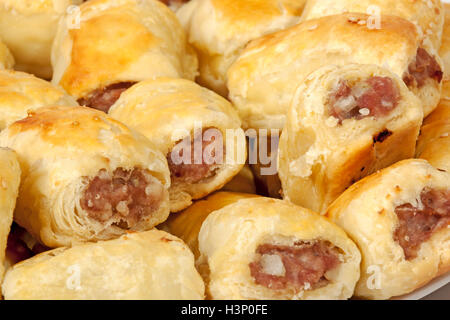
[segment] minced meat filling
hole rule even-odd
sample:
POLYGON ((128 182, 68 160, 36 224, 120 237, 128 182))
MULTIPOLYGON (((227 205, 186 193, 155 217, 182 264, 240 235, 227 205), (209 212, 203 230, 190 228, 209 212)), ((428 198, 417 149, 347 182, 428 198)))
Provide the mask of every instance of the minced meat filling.
POLYGON ((403 77, 405 84, 409 87, 416 86, 414 87, 420 88, 425 85, 426 79, 435 79, 439 83, 441 82, 443 77, 443 73, 441 68, 434 57, 429 54, 426 50, 422 48, 418 48, 417 52, 416 57, 413 62, 409 65, 408 70, 403 77))
POLYGON ((81 201, 81 207, 88 213, 89 217, 100 222, 105 223, 111 222, 127 228, 132 228, 144 218, 148 217, 160 207, 164 192, 163 186, 160 181, 153 177, 149 171, 135 167, 135 168, 128 170, 121 168, 117 168, 112 174, 104 169, 100 170, 96 177, 90 179, 90 180, 84 191, 81 201))
POLYGON ((406 261, 416 258, 420 245, 431 237, 433 233, 447 227, 450 223, 450 190, 437 190, 426 188, 421 192, 420 199, 423 206, 415 207, 409 203, 398 206, 395 209, 399 222, 394 234, 394 240, 398 242, 403 249, 406 261))
POLYGON ((93 91, 85 97, 78 100, 79 105, 85 106, 102 111, 107 113, 113 104, 120 98, 121 94, 137 82, 120 82, 105 87, 100 89, 97 89, 93 91))
POLYGON ((329 111, 330 115, 338 119, 340 124, 346 119, 362 119, 366 117, 380 117, 389 114, 398 104, 400 97, 399 89, 391 78, 374 76, 366 80, 357 82, 352 84, 345 80, 341 80, 336 87, 331 93, 329 99, 329 111))
POLYGON ((329 243, 325 241, 316 241, 314 242, 298 242, 291 246, 268 244, 270 243, 259 245, 256 251, 256 260, 249 264, 251 275, 257 284, 276 290, 290 288, 292 288, 297 291, 303 290, 314 289, 326 285, 328 281, 325 276, 326 272, 336 267, 341 263, 339 259, 338 250, 329 243))
POLYGON ((184 161, 180 163, 174 163, 172 151, 167 154, 167 160, 171 174, 171 178, 174 182, 178 182, 194 184, 214 176, 225 158, 225 149, 222 143, 222 154, 220 155, 216 154, 217 150, 211 145, 216 142, 214 137, 209 141, 205 141, 202 134, 195 135, 194 139, 184 139, 177 143, 177 157, 183 158, 184 150, 190 150, 190 157, 187 158, 188 161, 184 161), (200 163, 196 163, 195 158, 195 152, 202 152, 197 157, 200 163), (201 150, 196 150, 195 145, 201 145, 201 150), (209 146, 210 148, 210 154, 206 151, 209 146), (209 161, 205 157, 212 157, 209 161))

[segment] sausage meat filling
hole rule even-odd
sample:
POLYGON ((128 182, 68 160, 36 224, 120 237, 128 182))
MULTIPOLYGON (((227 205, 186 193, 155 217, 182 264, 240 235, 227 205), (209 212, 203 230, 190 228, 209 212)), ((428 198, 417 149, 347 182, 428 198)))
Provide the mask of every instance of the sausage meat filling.
POLYGON ((448 227, 450 223, 450 190, 437 190, 426 188, 422 190, 420 197, 422 206, 416 207, 408 203, 396 207, 395 212, 399 220, 398 225, 394 233, 394 240, 398 242, 403 249, 406 260, 410 260, 417 257, 417 253, 422 243, 430 238, 434 232, 448 227))
POLYGON ((189 137, 178 142, 173 150, 167 154, 167 158, 172 181, 176 183, 184 183, 195 184, 212 177, 218 172, 225 156, 225 147, 223 146, 223 142, 217 143, 214 136, 209 140, 203 139, 204 133, 195 135, 193 141, 189 137), (183 157, 185 151, 190 152, 190 157, 183 157), (174 161, 174 156, 179 159, 182 159, 181 163, 177 163, 180 161, 174 161), (217 150, 220 146, 222 150, 217 150), (197 146, 201 146, 201 150, 197 146), (196 158, 201 160, 196 161, 196 158))
POLYGON ((85 106, 102 111, 107 113, 113 104, 120 98, 121 94, 137 82, 120 82, 105 87, 103 88, 94 90, 85 97, 78 100, 78 103, 83 106, 85 106))
POLYGON ((89 217, 102 223, 112 223, 124 228, 132 228, 142 220, 149 216, 159 208, 163 197, 164 191, 163 186, 160 181, 153 177, 149 171, 135 167, 134 169, 128 170, 121 168, 117 168, 112 174, 104 169, 101 169, 97 175, 91 179, 85 189, 80 203, 83 210, 87 212, 89 217))
POLYGON ((329 97, 329 114, 339 120, 340 125, 343 120, 352 118, 357 119, 362 119, 370 116, 377 117, 381 117, 390 113, 398 104, 400 97, 399 89, 391 78, 374 76, 364 81, 359 81, 351 85, 347 80, 341 80, 336 87, 331 93, 329 97))
POLYGON ((249 264, 251 275, 257 284, 276 290, 292 288, 296 291, 314 289, 327 285, 329 281, 325 276, 326 272, 335 268, 341 263, 339 259, 338 250, 328 242, 324 241, 306 242, 300 241, 291 246, 268 244, 270 243, 259 245, 256 251, 256 260, 249 264))
POLYGON ((408 70, 403 76, 403 80, 408 87, 415 87, 420 88, 425 85, 426 79, 433 79, 440 83, 443 77, 443 73, 441 68, 434 57, 429 54, 426 50, 422 48, 418 48, 417 52, 416 57, 413 62, 409 65, 408 70))

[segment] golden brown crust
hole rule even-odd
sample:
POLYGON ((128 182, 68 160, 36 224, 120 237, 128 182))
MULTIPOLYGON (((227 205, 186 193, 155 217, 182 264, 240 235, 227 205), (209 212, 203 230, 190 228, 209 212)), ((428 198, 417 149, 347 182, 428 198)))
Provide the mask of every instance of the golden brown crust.
POLYGON ((179 239, 162 231, 152 230, 144 232, 127 234, 115 240, 103 241, 75 246, 71 248, 60 248, 43 253, 20 263, 16 265, 8 271, 3 288, 3 295, 8 299, 26 300, 30 299, 71 300, 121 300, 136 299, 141 300, 180 299, 196 300, 204 298, 204 284, 194 265, 194 258, 188 247, 179 239))
POLYGON ((21 171, 20 168, 16 153, 10 149, 0 148, 0 284, 2 283, 5 263, 5 253, 8 236, 13 219, 13 215, 19 188, 21 171))
POLYGON ((188 136, 195 136, 196 131, 214 128, 222 137, 225 154, 214 176, 195 183, 188 183, 173 180, 170 188, 171 208, 173 212, 179 211, 190 205, 193 199, 198 199, 222 187, 244 167, 246 156, 244 133, 240 127, 240 120, 232 105, 219 95, 188 80, 182 79, 160 78, 155 80, 144 81, 127 90, 112 107, 109 113, 112 117, 130 126, 143 134, 157 146, 164 155, 171 156, 171 152, 178 142, 188 136), (243 143, 227 144, 232 138, 227 130, 239 135, 243 143), (226 159, 227 153, 234 159, 226 159))
POLYGON ((311 74, 305 82, 298 88, 289 111, 287 124, 280 138, 279 155, 279 174, 282 184, 284 197, 297 204, 321 213, 349 186, 363 177, 403 159, 414 157, 415 145, 423 117, 420 101, 408 89, 402 80, 387 70, 373 65, 358 65, 350 64, 342 67, 330 66, 319 69, 311 74), (398 89, 399 95, 398 105, 387 115, 379 117, 369 116, 362 119, 349 118, 344 120, 339 124, 338 119, 329 113, 329 97, 339 81, 364 81, 372 77, 389 77, 398 89))
POLYGON ((0 134, 0 145, 12 147, 18 154, 21 165, 23 182, 21 186, 20 195, 15 214, 16 222, 25 228, 42 243, 50 247, 69 245, 85 241, 105 240, 117 237, 128 230, 110 222, 104 223, 91 218, 81 205, 84 190, 90 178, 98 175, 101 168, 111 173, 118 168, 129 170, 136 168, 147 170, 163 187, 160 206, 149 216, 141 218, 130 230, 142 231, 147 230, 166 219, 169 213, 168 188, 170 181, 166 158, 145 137, 98 111, 84 107, 45 107, 30 113, 28 117, 14 123, 0 134))
POLYGON ((52 63, 55 70, 53 82, 58 83, 72 95, 78 99, 96 89, 100 89, 108 85, 120 82, 138 81, 162 76, 179 77, 194 79, 197 67, 196 57, 186 40, 186 36, 174 13, 166 6, 159 1, 147 0, 143 1, 133 0, 92 0, 80 6, 82 18, 80 28, 69 29, 63 19, 60 23, 52 55, 52 63))
POLYGON ((0 36, 11 50, 16 60, 15 70, 25 71, 46 79, 51 79, 52 73, 52 69, 50 60, 52 43, 55 36, 59 19, 69 10, 69 6, 73 6, 81 4, 83 0, 39 0, 41 1, 27 0, 18 1, 10 0, 3 0, 0 4, 0 36))
POLYGON ((190 42, 195 48, 199 55, 200 68, 199 83, 217 92, 223 96, 227 96, 226 79, 226 71, 235 60, 248 42, 261 36, 281 30, 298 23, 304 5, 306 0, 286 0, 278 1, 256 0, 192 0, 178 11, 177 15, 188 33, 190 42))
MULTIPOLYGON (((243 121, 244 127, 261 128, 282 128, 285 121, 285 114, 297 86, 313 71, 322 66, 330 64, 343 65, 350 63, 374 64, 388 68, 401 79, 415 57, 421 40, 415 26, 411 23, 398 17, 383 16, 380 29, 369 29, 366 24, 369 15, 353 13, 332 16, 306 21, 292 28, 269 35, 253 41, 247 47, 239 58, 228 71, 228 85, 231 100, 236 106, 243 121)), ((430 79, 422 88, 414 91, 421 98, 425 114, 432 111, 437 105, 440 95, 440 84, 430 79)), ((426 47, 434 57, 436 52, 426 47)))
POLYGON ((326 0, 310 0, 305 7, 302 17, 302 21, 313 19, 326 16, 348 12, 358 12, 372 14, 376 19, 377 15, 382 15, 386 14, 399 17, 407 20, 417 25, 422 35, 423 41, 427 43, 437 50, 440 46, 443 26, 444 22, 444 9, 440 0, 420 1, 400 0, 396 0, 394 6, 391 0, 363 0, 359 1, 347 0, 336 0, 331 3, 326 0))
POLYGON ((78 106, 77 102, 61 88, 57 87, 46 81, 25 73, 14 71, 4 70, 0 70, 0 131, 4 129, 10 124, 27 116, 27 112, 42 107, 56 105, 78 106))
POLYGON ((360 297, 374 299, 386 299, 408 293, 424 285, 435 277, 449 270, 450 256, 448 251, 449 245, 449 228, 445 228, 434 233, 430 239, 421 244, 417 257, 411 260, 406 260, 402 247, 394 239, 394 231, 398 224, 398 218, 395 212, 395 207, 408 203, 417 206, 422 190, 426 188, 445 190, 450 189, 450 177, 448 173, 437 170, 424 160, 411 159, 399 162, 358 182, 345 191, 327 210, 327 217, 344 229, 358 246, 362 254, 361 277, 356 287, 355 295, 360 297))

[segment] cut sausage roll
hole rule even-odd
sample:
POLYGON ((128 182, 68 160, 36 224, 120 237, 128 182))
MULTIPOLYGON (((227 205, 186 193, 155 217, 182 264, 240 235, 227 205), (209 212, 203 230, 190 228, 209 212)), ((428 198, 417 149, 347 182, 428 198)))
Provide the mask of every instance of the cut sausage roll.
POLYGON ((194 265, 194 258, 192 253, 186 245, 179 239, 165 232, 157 230, 143 232, 126 234, 117 239, 79 245, 71 248, 59 248, 41 254, 17 264, 7 272, 2 290, 5 299, 10 300, 60 299, 75 300, 122 300, 126 299, 151 300, 169 299, 188 300, 204 299, 204 284, 194 265))
POLYGON ((204 221, 210 213, 242 199, 254 198, 259 196, 252 194, 233 192, 225 192, 221 191, 213 194, 201 200, 195 202, 182 212, 170 215, 168 220, 158 227, 180 238, 190 247, 196 258, 200 257, 198 246, 198 236, 201 227, 204 221))
POLYGON ((15 62, 13 57, 11 53, 4 43, 3 43, 0 38, 0 69, 9 69, 13 67, 15 62))
POLYGON ((193 199, 198 199, 222 187, 236 175, 244 167, 246 156, 246 148, 244 132, 240 127, 240 119, 230 103, 222 97, 207 89, 203 88, 191 81, 183 79, 160 78, 160 79, 143 81, 126 91, 110 110, 110 115, 114 118, 141 132, 159 148, 167 158, 171 175, 170 199, 172 211, 179 211, 190 205, 193 199))
POLYGON ((349 188, 331 205, 327 213, 328 217, 344 229, 357 244, 362 254, 361 277, 356 287, 355 294, 360 297, 375 299, 384 299, 408 293, 425 284, 433 278, 450 270, 450 174, 435 169, 424 160, 411 159, 402 161, 362 180, 349 188))
POLYGON ((46 79, 51 79, 52 73, 52 69, 50 60, 52 44, 56 33, 58 22, 63 15, 67 12, 72 12, 76 14, 78 8, 74 6, 81 4, 83 0, 41 0, 37 1, 33 0, 0 0, 0 36, 11 50, 16 60, 16 70, 25 71, 46 79))
POLYGON ((285 198, 297 204, 321 213, 347 188, 356 181, 377 170, 388 166, 400 160, 414 157, 415 146, 423 116, 420 101, 407 88, 400 78, 385 69, 372 65, 359 65, 352 64, 342 67, 330 66, 322 68, 313 73, 299 87, 295 95, 289 112, 287 125, 281 136, 279 151, 279 173, 285 198))
POLYGON ((68 95, 62 88, 54 86, 50 83, 26 73, 4 70, 0 70, 0 131, 15 121, 25 118, 28 112, 44 106, 59 105, 77 106, 78 105, 74 98, 68 95))
POLYGON ((286 30, 252 41, 228 71, 228 85, 231 100, 238 110, 245 128, 275 128, 282 129, 285 123, 285 115, 298 85, 312 72, 325 65, 345 65, 350 63, 373 64, 385 67, 404 80, 410 89, 420 97, 425 114, 429 114, 439 103, 442 75, 440 59, 434 50, 421 45, 419 33, 413 24, 400 18, 391 16, 382 16, 380 29, 372 29, 367 25, 368 15, 355 13, 320 18, 306 21, 286 30))
POLYGON ((52 53, 52 64, 54 68, 53 83, 61 85, 68 93, 76 98, 80 104, 107 112, 110 106, 119 98, 121 93, 137 82, 162 76, 194 79, 197 72, 197 59, 193 50, 187 43, 185 32, 174 14, 166 5, 154 0, 91 0, 80 6, 81 21, 78 28, 69 28, 64 19, 60 22, 52 53))
POLYGON ((192 0, 178 11, 177 15, 188 33, 189 41, 195 48, 199 57, 200 74, 198 78, 199 83, 226 97, 228 92, 226 86, 226 72, 239 55, 249 41, 260 37, 289 27, 299 22, 301 13, 306 0, 284 0, 278 1, 256 0, 247 1, 237 0, 192 0))
POLYGON ((360 254, 357 247, 347 236, 344 231, 320 215, 282 200, 267 198, 253 198, 240 200, 213 212, 204 221, 199 234, 199 248, 201 255, 198 262, 202 274, 207 282, 207 293, 214 299, 347 299, 351 297, 359 275, 360 254))
POLYGON ((0 148, 0 288, 2 283, 5 267, 5 254, 7 245, 7 241, 13 219, 13 214, 19 189, 21 172, 16 153, 10 149, 0 148))
POLYGON ((421 32, 423 43, 432 47, 436 50, 440 49, 444 20, 444 10, 443 5, 440 0, 410 1, 412 0, 395 0, 395 4, 390 0, 334 0, 331 4, 329 0, 309 0, 306 5, 302 17, 302 21, 338 14, 349 12, 353 12, 366 13, 372 16, 369 22, 375 25, 380 18, 380 15, 393 15, 407 20, 415 24, 421 32))
POLYGON ((426 160, 435 167, 441 170, 444 170, 450 173, 450 101, 443 99, 436 110, 425 119, 420 131, 420 135, 417 143, 416 156, 419 158, 426 160))
POLYGON ((444 69, 444 77, 443 75, 444 80, 450 80, 450 3, 443 3, 443 5, 445 16, 443 31, 442 39, 442 43, 439 52, 439 54, 443 61, 444 69))
POLYGON ((28 117, 12 124, 0 134, 0 145, 12 147, 18 154, 22 170, 22 183, 15 213, 15 221, 30 232, 39 241, 49 247, 67 246, 86 241, 106 240, 117 237, 129 231, 140 231, 147 230, 164 221, 169 213, 168 187, 170 183, 169 171, 165 157, 145 137, 99 111, 84 107, 45 107, 30 113, 28 117))

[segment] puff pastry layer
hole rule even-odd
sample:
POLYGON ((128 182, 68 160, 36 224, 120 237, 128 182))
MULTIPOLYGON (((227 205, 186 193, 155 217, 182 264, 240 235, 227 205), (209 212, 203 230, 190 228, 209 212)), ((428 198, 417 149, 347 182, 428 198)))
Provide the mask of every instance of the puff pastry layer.
POLYGON ((285 123, 285 114, 295 92, 296 87, 304 81, 310 73, 325 65, 345 65, 350 63, 375 64, 389 69, 395 74, 409 83, 411 90, 421 99, 425 115, 429 114, 438 104, 440 97, 442 70, 436 50, 425 46, 421 47, 421 39, 415 25, 401 18, 390 16, 382 16, 380 29, 372 29, 367 26, 368 15, 355 13, 324 17, 306 21, 288 29, 252 41, 228 71, 228 85, 231 100, 236 106, 246 128, 275 128, 282 129, 285 123), (428 67, 422 69, 417 66, 423 63, 428 67))
POLYGON ((68 95, 62 88, 55 86, 48 82, 23 72, 4 70, 0 70, 0 130, 4 129, 10 124, 27 116, 27 112, 46 106, 59 105, 76 106, 78 105, 74 98, 68 95))
MULTIPOLYGON (((419 158, 426 160, 436 168, 450 172, 450 100, 443 98, 436 109, 425 119, 421 128, 419 138, 417 142, 416 155, 419 158)), ((443 96, 445 96, 448 90, 443 90, 443 96)))
POLYGON ((312 0, 307 2, 302 17, 302 21, 308 20, 331 15, 349 12, 355 12, 366 13, 372 15, 373 19, 378 19, 380 15, 393 15, 407 20, 413 23, 417 26, 422 37, 422 42, 438 50, 441 44, 444 20, 444 10, 443 5, 440 0, 426 0, 422 1, 400 0, 396 0, 395 3, 390 0, 364 0, 360 1, 346 0, 336 0, 331 2, 326 0, 312 0))
POLYGON ((172 214, 167 221, 158 227, 180 238, 190 247, 196 258, 200 255, 198 247, 198 236, 201 227, 204 221, 210 213, 242 199, 258 197, 257 195, 244 193, 219 191, 203 199, 197 201, 180 213, 172 214))
POLYGON ((299 22, 305 0, 284 0, 278 1, 256 0, 192 0, 176 12, 178 17, 188 33, 189 41, 197 51, 199 58, 200 74, 198 78, 199 83, 217 92, 226 97, 228 92, 226 86, 226 73, 229 67, 236 59, 249 41, 260 37, 289 27, 299 22))
POLYGON ((166 219, 169 213, 168 188, 170 184, 169 170, 164 155, 149 141, 145 137, 99 111, 84 107, 45 107, 30 113, 28 117, 12 124, 0 134, 0 145, 13 148, 18 154, 22 172, 22 180, 19 198, 15 212, 15 221, 30 232, 39 241, 49 247, 67 246, 85 241, 105 240, 118 237, 128 231, 145 231, 166 219))
POLYGON ((62 299, 75 300, 79 299, 114 300, 134 299, 143 300, 175 299, 182 300, 186 299, 191 300, 204 299, 204 284, 199 274, 194 267, 194 258, 188 247, 179 239, 163 231, 153 230, 124 235, 118 239, 80 245, 70 248, 60 248, 43 253, 16 265, 7 272, 2 290, 5 299, 62 299))
POLYGON ((416 143, 423 117, 420 101, 394 73, 374 65, 358 65, 350 64, 342 67, 329 66, 319 69, 311 74, 299 87, 294 97, 288 115, 288 121, 280 139, 279 156, 279 174, 282 184, 284 197, 297 204, 322 213, 343 191, 356 181, 380 169, 388 166, 400 160, 413 157, 416 143))
POLYGON ((344 229, 357 244, 362 254, 361 277, 356 287, 355 294, 360 297, 375 299, 384 299, 408 293, 424 285, 435 277, 450 270, 450 210, 450 175, 434 168, 424 160, 409 159, 399 162, 394 165, 364 179, 350 187, 331 205, 327 213, 328 217, 344 229))
POLYGON ((197 59, 193 50, 187 43, 185 32, 172 11, 165 5, 158 1, 150 0, 91 0, 80 6, 81 19, 79 28, 69 28, 67 22, 61 19, 52 52, 52 64, 54 69, 53 84, 59 84, 82 104, 107 111, 123 90, 140 81, 164 76, 185 78, 193 80, 197 72, 197 59))
POLYGON ((13 215, 19 188, 21 171, 17 156, 15 152, 9 149, 4 148, 0 148, 0 287, 2 282, 5 269, 5 254, 7 243, 7 241, 13 219, 13 215))
POLYGON ((240 127, 240 120, 232 105, 226 100, 210 90, 203 88, 191 81, 183 79, 160 78, 160 79, 143 81, 126 91, 112 107, 109 113, 112 117, 139 131, 152 141, 167 157, 171 174, 170 198, 172 211, 179 211, 190 205, 193 199, 198 199, 222 187, 238 173, 244 165, 246 157, 246 148, 243 130, 240 127))
POLYGON ((10 49, 15 58, 16 62, 15 69, 28 72, 40 77, 47 79, 51 79, 52 73, 51 61, 50 60, 52 44, 56 33, 58 22, 63 15, 68 11, 72 12, 76 15, 76 7, 69 7, 81 4, 82 0, 15 0, 2 0, 0 3, 0 37, 10 49))
POLYGON ((207 283, 207 291, 212 299, 346 299, 352 296, 354 287, 359 277, 360 254, 356 246, 347 236, 345 232, 322 216, 284 201, 270 198, 253 198, 240 200, 213 212, 204 221, 199 234, 199 248, 201 255, 198 262, 202 275, 207 283))

